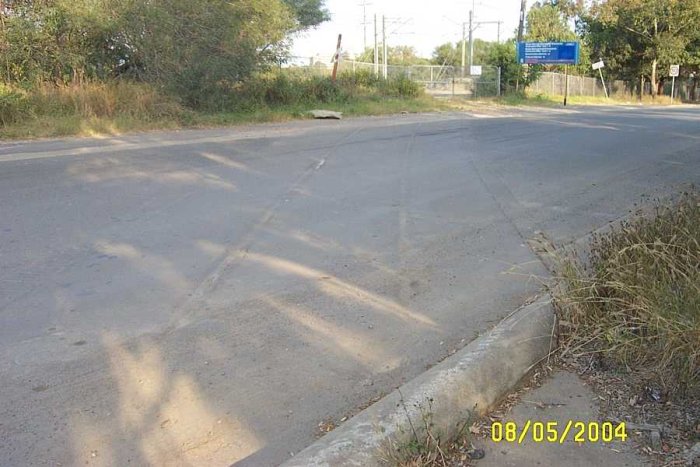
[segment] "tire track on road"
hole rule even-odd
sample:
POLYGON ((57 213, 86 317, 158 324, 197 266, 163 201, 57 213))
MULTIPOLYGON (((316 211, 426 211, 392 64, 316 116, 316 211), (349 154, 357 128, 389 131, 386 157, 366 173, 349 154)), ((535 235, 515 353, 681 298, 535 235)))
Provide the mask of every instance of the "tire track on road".
POLYGON ((229 245, 221 258, 205 277, 182 303, 175 308, 175 316, 169 327, 165 330, 164 334, 168 334, 191 323, 199 305, 211 293, 216 289, 223 276, 239 263, 244 260, 259 237, 259 233, 268 226, 278 213, 288 197, 299 191, 306 182, 315 174, 320 171, 323 167, 334 155, 338 148, 346 144, 366 127, 362 126, 354 129, 330 147, 325 155, 308 166, 292 183, 286 190, 266 207, 258 220, 250 227, 241 240, 229 245))

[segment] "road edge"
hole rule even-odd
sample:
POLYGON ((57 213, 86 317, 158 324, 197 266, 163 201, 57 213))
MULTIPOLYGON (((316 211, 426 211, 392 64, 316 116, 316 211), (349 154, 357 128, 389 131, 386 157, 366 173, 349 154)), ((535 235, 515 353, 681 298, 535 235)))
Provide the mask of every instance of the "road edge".
POLYGON ((549 355, 553 347, 555 316, 551 298, 547 295, 537 301, 516 311, 492 329, 449 358, 410 381, 361 412, 284 463, 282 467, 331 466, 381 466, 381 455, 390 443, 398 444, 410 438, 413 432, 425 426, 426 417, 430 418, 433 433, 438 433, 443 440, 457 436, 474 415, 483 413, 513 389, 532 368, 549 355))

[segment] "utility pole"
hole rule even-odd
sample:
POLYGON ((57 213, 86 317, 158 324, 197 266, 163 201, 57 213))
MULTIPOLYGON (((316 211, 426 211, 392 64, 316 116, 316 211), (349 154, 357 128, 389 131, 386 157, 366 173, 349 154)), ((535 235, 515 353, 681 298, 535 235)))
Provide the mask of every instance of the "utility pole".
MULTIPOLYGON (((524 28, 526 8, 526 0, 521 0, 520 16, 519 21, 518 33, 518 37, 517 41, 522 43, 524 34, 524 28)), ((519 90, 519 78, 520 72, 516 79, 516 92, 520 91, 519 90)))
POLYGON ((497 43, 501 44, 500 43, 500 34, 502 21, 499 20, 497 23, 497 43))
POLYGON ((367 0, 362 0, 362 2, 359 6, 363 7, 363 37, 364 41, 363 44, 364 46, 363 51, 367 51, 367 25, 369 24, 367 20, 367 6, 369 6, 373 4, 367 2, 367 0))
POLYGON ((469 65, 470 69, 469 73, 471 76, 471 68, 473 65, 473 50, 474 52, 473 43, 473 30, 474 32, 473 23, 473 12, 471 9, 469 12, 469 44, 470 48, 469 57, 469 65))
POLYGON ((386 39, 386 22, 385 17, 386 16, 382 15, 382 33, 383 37, 382 41, 383 45, 383 76, 386 80, 388 76, 388 51, 386 39))
POLYGON ((521 0, 520 16, 519 20, 518 35, 518 42, 522 42, 523 41, 524 31, 524 27, 526 11, 526 0, 521 0))
POLYGON ((374 15, 374 70, 375 76, 379 76, 379 60, 378 41, 377 18, 376 12, 374 15))
POLYGON ((336 53, 334 57, 334 64, 332 74, 332 81, 335 83, 337 76, 338 67, 340 62, 341 56, 341 54, 342 34, 339 34, 338 37, 337 44, 336 53))
POLYGON ((462 49, 461 66, 462 68, 462 75, 463 77, 465 73, 466 63, 466 23, 462 23, 463 28, 462 31, 462 45, 461 43, 462 49))

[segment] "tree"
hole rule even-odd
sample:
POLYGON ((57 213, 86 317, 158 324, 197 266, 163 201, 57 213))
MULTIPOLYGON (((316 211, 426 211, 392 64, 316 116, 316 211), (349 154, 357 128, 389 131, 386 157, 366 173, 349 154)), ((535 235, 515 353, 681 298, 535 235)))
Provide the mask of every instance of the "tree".
MULTIPOLYGON (((387 63, 390 65, 405 66, 425 64, 429 64, 429 60, 418 56, 415 48, 411 46, 387 46, 387 63)), ((367 47, 364 52, 357 56, 357 61, 373 63, 374 61, 374 48, 367 47)), ((381 45, 379 47, 379 63, 383 63, 383 51, 381 45)))
MULTIPOLYGON (((551 42, 567 42, 578 41, 580 45, 580 62, 578 66, 573 67, 573 71, 585 75, 591 73, 590 51, 586 42, 580 39, 578 34, 571 26, 576 23, 578 29, 580 22, 580 16, 585 10, 582 0, 546 0, 534 3, 527 15, 527 28, 525 38, 528 41, 551 42)), ((536 65, 537 70, 560 71, 560 65, 536 65)))
POLYGON ((330 12, 324 7, 324 0, 284 0, 284 3, 290 8, 293 13, 297 23, 297 29, 301 30, 316 26, 326 21, 330 20, 330 12))
POLYGON ((461 41, 457 47, 451 43, 445 43, 436 47, 433 52, 431 62, 437 65, 452 66, 461 67, 461 41))
POLYGON ((659 83, 659 69, 667 69, 673 63, 687 63, 697 66, 699 53, 697 45, 700 41, 700 0, 609 0, 593 6, 584 19, 584 31, 592 49, 593 57, 601 57, 605 59, 609 70, 614 74, 624 79, 633 79, 635 76, 640 79, 640 93, 647 78, 651 81, 651 95, 657 95, 659 83))
MULTIPOLYGON (((446 43, 436 47, 433 53, 431 61, 434 64, 461 67, 462 63, 462 40, 454 44, 450 43, 446 43)), ((495 42, 490 42, 479 39, 474 39, 474 65, 486 63, 491 54, 491 50, 498 44, 495 42)), ((468 40, 465 44, 467 65, 468 63, 469 45, 468 40)))
POLYGON ((47 81, 66 82, 90 78, 103 79, 116 76, 154 83, 182 97, 186 104, 200 105, 203 98, 245 79, 258 69, 276 61, 284 51, 290 34, 318 24, 330 17, 321 0, 12 0, 4 0, 0 27, 0 45, 5 63, 3 78, 8 81, 47 81))
POLYGON ((501 91, 503 93, 516 88, 516 82, 525 87, 539 78, 539 70, 535 67, 530 67, 528 71, 521 65, 517 62, 516 47, 516 43, 514 39, 503 43, 497 43, 492 46, 489 51, 489 55, 485 58, 485 63, 489 65, 501 68, 501 91))
POLYGON ((575 32, 571 29, 567 23, 568 18, 564 15, 556 3, 548 2, 535 2, 527 14, 527 23, 525 38, 528 41, 554 42, 573 41, 577 39, 575 32))

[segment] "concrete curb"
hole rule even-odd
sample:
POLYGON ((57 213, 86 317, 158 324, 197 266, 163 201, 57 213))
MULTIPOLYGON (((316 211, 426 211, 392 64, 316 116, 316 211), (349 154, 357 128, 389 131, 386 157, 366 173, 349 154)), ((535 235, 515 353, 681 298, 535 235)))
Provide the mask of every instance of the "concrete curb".
POLYGON ((283 464, 284 467, 329 466, 371 466, 382 465, 379 456, 389 440, 400 442, 410 437, 414 429, 419 430, 424 424, 425 413, 430 412, 434 433, 439 433, 444 439, 457 435, 474 412, 481 413, 497 402, 519 382, 531 368, 548 355, 551 350, 555 316, 549 295, 542 299, 517 311, 490 331, 438 365, 409 382, 360 413, 283 464))

